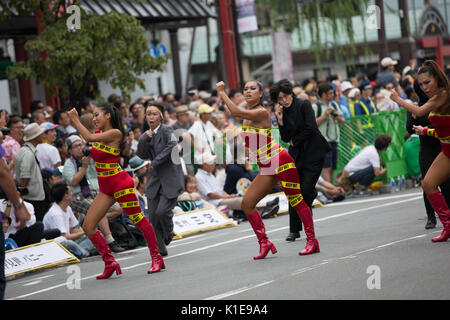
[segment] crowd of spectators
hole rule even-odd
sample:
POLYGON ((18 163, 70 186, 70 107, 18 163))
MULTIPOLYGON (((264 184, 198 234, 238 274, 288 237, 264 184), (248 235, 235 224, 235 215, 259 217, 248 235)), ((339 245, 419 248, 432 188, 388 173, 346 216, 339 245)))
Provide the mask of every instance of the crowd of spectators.
MULTIPOLYGON (((58 111, 40 101, 34 101, 27 116, 11 115, 3 111, 0 118, 0 141, 5 151, 4 161, 16 180, 18 189, 25 202, 30 217, 25 227, 27 235, 14 224, 14 207, 7 211, 8 202, 3 194, 0 206, 5 217, 3 224, 5 236, 14 240, 21 246, 37 242, 43 239, 55 238, 80 258, 95 254, 95 250, 80 227, 88 209, 99 189, 94 163, 89 154, 87 145, 71 125, 67 112, 69 106, 58 111)), ((192 87, 187 90, 185 95, 166 93, 160 96, 148 95, 127 104, 119 95, 110 95, 107 102, 116 106, 120 110, 126 134, 124 150, 121 155, 121 166, 133 176, 143 214, 148 215, 148 205, 145 195, 147 162, 136 156, 137 146, 140 137, 149 127, 145 120, 145 106, 156 104, 164 107, 164 124, 172 127, 178 142, 178 150, 185 179, 185 191, 179 196, 176 210, 187 211, 210 206, 214 206, 240 221, 246 219, 239 207, 245 189, 257 174, 257 167, 245 153, 240 134, 242 119, 234 118, 214 90, 207 91, 192 87)), ((332 148, 326 157, 321 177, 316 187, 319 192, 319 199, 325 204, 332 201, 341 201, 350 194, 364 195, 374 177, 382 175, 385 171, 380 163, 379 153, 389 148, 390 137, 383 137, 382 142, 363 150, 360 156, 347 165, 349 181, 363 186, 351 191, 338 184, 334 179, 338 155, 339 133, 349 117, 371 114, 381 111, 399 109, 398 105, 389 99, 389 91, 394 88, 405 98, 415 102, 417 98, 413 85, 416 69, 414 63, 399 72, 395 70, 397 61, 385 57, 380 63, 381 72, 359 73, 345 79, 338 75, 306 79, 294 85, 294 92, 297 97, 311 102, 319 129, 332 148)), ((112 234, 110 226, 113 221, 125 218, 122 209, 115 203, 98 226, 113 251, 118 252, 125 250, 117 242, 112 234)), ((82 123, 91 131, 96 130, 91 120, 96 101, 87 98, 78 109, 82 123)), ((269 94, 270 84, 266 84, 262 104, 270 110, 273 127, 277 127, 276 106, 271 102, 269 94)), ((240 108, 247 108, 241 89, 234 89, 229 92, 230 99, 240 108)), ((275 202, 261 208, 264 212, 263 217, 272 217, 279 209, 275 202)), ((362 128, 371 124, 366 122, 361 124, 362 128)))

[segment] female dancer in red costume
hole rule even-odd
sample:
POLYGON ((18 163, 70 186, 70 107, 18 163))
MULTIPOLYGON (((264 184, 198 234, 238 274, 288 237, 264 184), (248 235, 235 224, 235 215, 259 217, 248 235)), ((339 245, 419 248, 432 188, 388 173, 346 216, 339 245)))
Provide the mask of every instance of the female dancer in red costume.
POLYGON ((420 107, 407 102, 400 98, 396 91, 392 90, 391 95, 391 99, 396 102, 414 115, 419 116, 423 116, 429 113, 429 119, 436 129, 429 129, 428 127, 416 126, 413 127, 416 133, 419 134, 434 136, 440 140, 441 148, 441 153, 436 157, 424 178, 421 184, 423 189, 444 227, 440 236, 432 239, 433 242, 438 242, 447 241, 450 237, 450 211, 445 199, 437 187, 450 178, 450 83, 445 74, 435 62, 431 60, 426 60, 418 72, 418 79, 420 87, 425 94, 430 98, 427 103, 420 107))
POLYGON ((311 212, 302 197, 297 170, 294 162, 289 153, 280 146, 271 136, 271 121, 269 113, 260 103, 263 93, 262 85, 256 81, 250 81, 245 84, 244 91, 244 96, 248 106, 248 110, 242 110, 235 105, 226 94, 224 81, 216 84, 218 93, 230 110, 233 115, 244 119, 241 134, 249 151, 255 154, 259 168, 259 173, 253 181, 247 191, 242 202, 242 207, 258 239, 260 246, 260 253, 253 259, 262 259, 271 251, 276 254, 277 251, 273 243, 268 240, 263 222, 256 208, 257 203, 271 191, 275 184, 279 181, 289 202, 295 209, 303 222, 307 239, 305 249, 298 254, 303 255, 320 252, 318 241, 315 237, 314 226, 311 212))
POLYGON ((153 227, 144 216, 140 208, 138 199, 135 193, 133 180, 119 165, 121 148, 123 144, 124 133, 120 111, 114 107, 106 104, 94 109, 93 121, 96 127, 96 132, 92 133, 81 124, 76 109, 72 109, 68 112, 73 125, 87 142, 94 142, 90 154, 95 163, 99 185, 99 192, 88 211, 83 224, 83 229, 101 255, 105 265, 105 270, 97 279, 109 278, 114 272, 121 275, 121 270, 119 265, 112 255, 105 240, 96 227, 98 223, 105 215, 108 209, 117 201, 126 213, 141 231, 146 239, 152 260, 152 266, 147 273, 153 273, 165 268, 164 262, 158 251, 158 246, 153 227))

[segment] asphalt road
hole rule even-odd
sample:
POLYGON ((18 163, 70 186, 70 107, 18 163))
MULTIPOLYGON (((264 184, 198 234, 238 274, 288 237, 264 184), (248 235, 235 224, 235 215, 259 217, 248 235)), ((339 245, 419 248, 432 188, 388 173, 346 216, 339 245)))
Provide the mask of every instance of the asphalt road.
POLYGON ((285 242, 288 231, 288 214, 264 220, 269 237, 277 247, 278 253, 274 255, 270 254, 263 260, 254 261, 252 257, 258 253, 257 240, 248 222, 244 222, 235 227, 211 231, 173 241, 168 248, 169 254, 165 260, 167 270, 150 276, 146 272, 151 265, 147 248, 140 248, 115 255, 121 266, 123 274, 106 280, 96 280, 95 276, 103 271, 103 263, 99 257, 86 258, 81 263, 51 268, 20 276, 8 281, 5 299, 20 300, 24 299, 41 300, 95 300, 99 299, 144 300, 284 300, 336 299, 381 300, 450 299, 450 275, 448 271, 450 259, 450 243, 432 243, 431 239, 441 232, 442 226, 439 222, 436 229, 425 230, 425 215, 421 189, 412 189, 398 193, 348 200, 314 209, 316 233, 320 244, 321 253, 305 256, 297 255, 305 246, 305 236, 294 242, 285 242))

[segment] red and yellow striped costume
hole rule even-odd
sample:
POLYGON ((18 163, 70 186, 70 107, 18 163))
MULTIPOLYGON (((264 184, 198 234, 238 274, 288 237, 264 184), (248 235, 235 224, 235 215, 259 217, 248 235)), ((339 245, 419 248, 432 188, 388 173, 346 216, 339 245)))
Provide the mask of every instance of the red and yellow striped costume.
POLYGON ((93 146, 90 153, 93 160, 94 160, 97 173, 99 186, 99 191, 115 198, 121 207, 135 224, 139 223, 144 217, 141 209, 139 205, 139 201, 134 189, 134 183, 131 177, 121 168, 119 163, 120 159, 120 149, 109 147, 96 141, 93 146))
POLYGON ((294 161, 287 151, 284 149, 272 138, 270 129, 250 127, 251 126, 243 126, 241 135, 245 141, 245 145, 256 158, 260 171, 261 175, 275 175, 277 179, 280 183, 288 200, 294 208, 304 200, 301 193, 299 179, 296 167, 294 161))

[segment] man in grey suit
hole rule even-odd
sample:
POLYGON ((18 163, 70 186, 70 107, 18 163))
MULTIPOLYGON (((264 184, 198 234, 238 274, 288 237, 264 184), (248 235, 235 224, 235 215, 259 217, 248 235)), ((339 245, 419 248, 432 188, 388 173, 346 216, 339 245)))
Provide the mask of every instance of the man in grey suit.
POLYGON ((184 182, 182 170, 178 156, 177 141, 172 128, 162 123, 164 111, 164 107, 156 103, 150 103, 146 109, 146 121, 150 128, 141 135, 138 145, 137 154, 141 159, 150 160, 149 169, 147 175, 146 195, 148 200, 149 217, 152 224, 154 226, 160 253, 163 257, 167 255, 166 245, 168 245, 172 239, 173 235, 173 215, 172 211, 176 204, 178 195, 184 191, 184 182))

